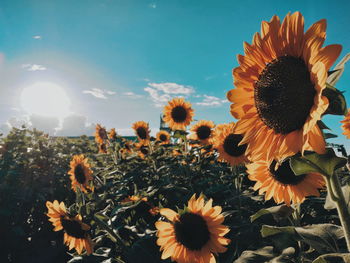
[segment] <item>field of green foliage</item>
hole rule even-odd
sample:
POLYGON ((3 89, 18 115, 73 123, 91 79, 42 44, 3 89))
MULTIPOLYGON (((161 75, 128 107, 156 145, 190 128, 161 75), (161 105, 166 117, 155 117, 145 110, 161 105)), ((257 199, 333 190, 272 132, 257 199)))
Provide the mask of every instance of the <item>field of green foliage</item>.
MULTIPOLYGON (((8 136, 1 138, 0 167, 0 235, 0 262, 133 262, 171 262, 161 260, 161 253, 156 243, 156 222, 161 219, 159 211, 162 207, 183 209, 194 192, 214 201, 214 205, 221 206, 225 218, 224 225, 231 229, 225 236, 231 240, 225 253, 218 254, 218 262, 297 262, 309 262, 324 254, 346 252, 346 246, 335 207, 323 189, 319 197, 309 197, 299 206, 276 205, 272 200, 267 201, 253 189, 254 183, 249 180, 244 166, 231 167, 227 162, 217 161, 217 153, 212 150, 210 146, 203 146, 193 143, 184 148, 184 143, 175 143, 182 134, 176 133, 172 143, 162 144, 153 139, 147 152, 140 155, 141 149, 131 146, 127 153, 123 150, 128 142, 118 135, 109 144, 107 153, 99 153, 94 141, 84 136, 76 139, 52 138, 36 130, 32 131, 24 128, 12 130, 8 136), (71 215, 80 213, 84 222, 91 227, 89 231, 93 244, 93 252, 90 256, 84 252, 79 255, 74 249, 69 251, 63 244, 63 231, 54 232, 52 225, 48 220, 46 202, 54 200, 64 202, 71 215), (88 158, 93 174, 94 191, 73 191, 68 173, 70 160, 74 154, 83 154, 88 158)), ((338 171, 348 196, 350 176, 344 166, 338 171)), ((334 262, 320 260, 316 262, 334 262)))

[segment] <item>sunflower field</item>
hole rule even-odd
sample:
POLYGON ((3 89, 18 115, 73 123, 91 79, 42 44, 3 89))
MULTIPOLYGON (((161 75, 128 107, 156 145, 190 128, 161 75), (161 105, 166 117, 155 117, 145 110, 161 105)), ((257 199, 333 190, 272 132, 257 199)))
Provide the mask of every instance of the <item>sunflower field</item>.
POLYGON ((147 121, 135 121, 132 127, 137 139, 129 140, 117 134, 114 128, 108 129, 97 123, 94 137, 67 138, 51 137, 39 131, 16 127, 6 136, 0 137, 0 262, 83 262, 154 263, 170 262, 187 263, 237 263, 260 262, 282 263, 286 262, 313 263, 350 262, 350 186, 349 157, 344 146, 326 143, 333 136, 322 119, 325 115, 343 115, 342 128, 346 137, 350 140, 350 118, 343 93, 335 87, 350 56, 346 56, 334 67, 342 47, 336 44, 323 46, 326 35, 326 21, 321 19, 304 32, 304 17, 299 13, 287 14, 282 22, 276 15, 261 24, 261 33, 256 33, 251 44, 244 42, 244 55, 238 55, 239 66, 233 70, 234 88, 226 94, 231 104, 232 123, 216 124, 214 120, 195 120, 195 113, 190 102, 180 97, 169 101, 162 111, 165 126, 153 137, 147 121))

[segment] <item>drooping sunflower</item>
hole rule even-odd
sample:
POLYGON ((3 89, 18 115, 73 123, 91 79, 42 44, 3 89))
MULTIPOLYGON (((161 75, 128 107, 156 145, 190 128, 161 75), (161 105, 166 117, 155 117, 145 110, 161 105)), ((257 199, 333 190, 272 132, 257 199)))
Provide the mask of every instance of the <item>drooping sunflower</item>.
POLYGON ((97 124, 95 130, 96 128, 95 135, 95 141, 99 144, 105 143, 103 142, 108 139, 107 133, 106 129, 99 124, 97 124))
POLYGON ((213 129, 215 126, 215 124, 211 121, 201 120, 191 127, 192 134, 191 134, 190 138, 194 140, 199 140, 201 144, 210 144, 211 142, 210 143, 213 133, 213 129))
POLYGON ((342 128, 344 132, 343 131, 343 135, 345 135, 347 139, 350 139, 350 109, 349 109, 347 114, 344 119, 344 120, 341 121, 342 125, 342 128))
POLYGON ((68 173, 70 177, 72 184, 71 188, 76 192, 78 187, 82 191, 86 193, 88 189, 92 191, 95 189, 92 185, 91 187, 91 182, 93 178, 92 175, 93 171, 90 168, 90 164, 88 163, 88 159, 84 157, 85 156, 81 154, 79 155, 74 155, 71 161, 70 162, 70 168, 71 168, 68 173))
POLYGON ((120 153, 124 159, 127 156, 125 155, 132 153, 132 143, 129 141, 125 141, 124 143, 124 147, 120 149, 120 153))
POLYGON ((148 212, 152 215, 154 216, 158 215, 160 211, 159 207, 155 206, 155 207, 150 208, 148 212))
POLYGON ((146 197, 141 197, 137 195, 133 195, 131 196, 126 197, 120 202, 123 204, 131 202, 136 202, 140 200, 146 202, 148 201, 148 198, 146 197))
POLYGON ((222 209, 220 206, 212 206, 212 199, 205 203, 203 195, 197 199, 194 194, 189 201, 188 206, 183 213, 180 214, 168 208, 160 209, 160 214, 167 218, 170 222, 159 221, 155 223, 157 230, 157 244, 163 252, 161 258, 164 259, 171 257, 171 260, 180 263, 216 263, 214 254, 225 252, 227 248, 224 246, 229 244, 230 240, 224 237, 229 232, 229 228, 223 225, 224 217, 221 213, 222 209))
POLYGON ((117 136, 116 138, 117 135, 115 129, 116 128, 112 128, 109 133, 108 136, 111 140, 116 140, 117 136))
POLYGON ((254 190, 259 190, 259 194, 265 193, 265 199, 268 200, 273 198, 277 204, 284 202, 288 205, 291 203, 302 203, 307 196, 319 196, 319 192, 318 189, 324 187, 325 183, 323 176, 317 173, 309 173, 296 176, 290 166, 289 160, 288 158, 279 163, 275 159, 271 162, 265 160, 261 160, 247 165, 248 178, 253 181, 255 181, 254 190))
POLYGON ((163 130, 159 131, 156 135, 156 139, 161 145, 164 144, 169 144, 170 142, 170 135, 167 131, 163 130))
POLYGON ((132 127, 134 129, 135 133, 141 143, 143 141, 148 141, 150 138, 150 133, 149 124, 143 121, 137 121, 139 122, 135 122, 132 127))
POLYGON ((63 202, 59 203, 56 199, 52 202, 46 201, 46 206, 48 210, 47 216, 54 227, 54 231, 64 230, 64 242, 69 248, 69 250, 75 248, 79 255, 85 249, 87 254, 90 255, 93 251, 93 244, 89 232, 90 226, 82 222, 82 218, 79 214, 74 217, 69 216, 67 212, 66 208, 63 202))
POLYGON ((267 158, 271 160, 275 157, 279 158, 312 149, 318 153, 325 153, 325 141, 317 122, 326 110, 329 104, 328 100, 322 93, 326 86, 327 73, 341 52, 341 45, 322 46, 325 40, 326 20, 321 20, 313 24, 304 34, 304 17, 298 12, 287 14, 281 25, 279 16, 273 16, 270 22, 262 21, 261 32, 254 35, 252 44, 244 43, 244 55, 238 55, 239 66, 233 70, 234 84, 235 88, 227 93, 228 100, 232 102, 231 107, 231 114, 239 120, 236 126, 236 132, 245 135, 240 144, 248 143, 247 152, 252 153, 253 159, 267 158))
POLYGON ((213 139, 212 140, 214 148, 218 151, 219 155, 218 160, 224 160, 228 162, 232 166, 240 164, 247 163, 248 159, 246 151, 247 147, 247 144, 240 145, 243 135, 235 133, 235 123, 230 123, 228 124, 223 124, 217 125, 214 131, 213 139))
POLYGON ((147 155, 148 155, 150 151, 149 147, 149 143, 147 142, 143 142, 141 143, 135 143, 135 146, 138 151, 138 155, 143 159, 145 159, 147 155))
POLYGON ((164 115, 164 116, 163 120, 167 123, 172 130, 186 130, 186 126, 188 126, 192 120, 192 119, 194 115, 194 111, 190 103, 185 101, 184 98, 175 98, 167 103, 169 104, 165 106, 163 111, 164 115))
POLYGON ((107 145, 104 143, 98 145, 99 150, 98 153, 106 154, 107 152, 107 145))

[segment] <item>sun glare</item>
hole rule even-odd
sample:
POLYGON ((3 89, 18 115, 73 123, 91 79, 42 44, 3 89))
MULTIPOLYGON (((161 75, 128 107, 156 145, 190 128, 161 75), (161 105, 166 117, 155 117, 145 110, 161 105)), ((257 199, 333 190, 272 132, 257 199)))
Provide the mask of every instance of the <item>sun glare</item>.
POLYGON ((54 83, 46 82, 38 82, 24 88, 22 92, 20 97, 21 103, 22 108, 30 114, 34 114, 53 117, 57 117, 61 118, 67 116, 70 111, 70 100, 62 87, 54 83))

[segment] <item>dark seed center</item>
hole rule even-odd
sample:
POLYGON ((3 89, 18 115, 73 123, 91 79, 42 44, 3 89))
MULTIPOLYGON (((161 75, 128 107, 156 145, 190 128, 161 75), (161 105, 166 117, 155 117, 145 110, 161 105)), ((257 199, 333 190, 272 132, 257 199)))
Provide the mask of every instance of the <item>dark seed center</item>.
POLYGON ((77 238, 84 238, 86 233, 85 230, 83 230, 80 223, 74 220, 72 220, 61 218, 61 223, 66 233, 70 236, 77 238))
POLYGON ((145 128, 143 127, 138 127, 136 131, 139 138, 142 139, 147 139, 147 132, 145 128))
POLYGON ((74 171, 75 179, 79 182, 77 183, 84 184, 86 180, 85 172, 83 166, 81 164, 77 164, 75 167, 74 171))
POLYGON ((199 139, 201 140, 205 140, 205 139, 209 138, 209 137, 211 133, 211 131, 210 127, 206 126, 200 126, 197 130, 196 132, 199 139))
POLYGON ((283 184, 288 185, 296 185, 305 179, 304 178, 308 175, 304 174, 296 176, 292 170, 290 166, 289 160, 286 160, 275 170, 276 161, 274 160, 271 164, 269 168, 270 173, 273 175, 274 179, 283 184))
POLYGON ((243 136, 239 134, 229 134, 225 139, 223 145, 223 147, 226 153, 232 156, 237 157, 242 155, 245 153, 247 146, 247 144, 245 144, 238 146, 238 145, 243 138, 243 136))
POLYGON ((177 106, 172 109, 171 116, 174 121, 178 123, 181 123, 185 121, 187 116, 187 112, 185 108, 181 106, 177 106))
POLYGON ((99 128, 99 136, 103 139, 107 139, 107 134, 105 130, 106 129, 101 128, 100 130, 99 128))
POLYGON ((191 250, 199 250, 208 242, 210 238, 210 233, 206 221, 200 216, 196 214, 190 213, 186 213, 181 215, 178 221, 174 224, 176 240, 180 243, 186 247, 191 250))
POLYGON ((147 147, 143 146, 140 148, 141 153, 146 155, 147 153, 148 155, 149 151, 147 147))
POLYGON ((316 92, 310 78, 310 73, 307 66, 304 61, 300 58, 289 56, 283 56, 274 60, 268 64, 260 75, 258 80, 255 84, 255 93, 254 95, 256 108, 261 119, 266 125, 277 133, 286 134, 302 128, 311 110, 316 92))
POLYGON ((164 134, 161 134, 160 137, 159 137, 162 142, 163 142, 167 141, 168 137, 164 134))

